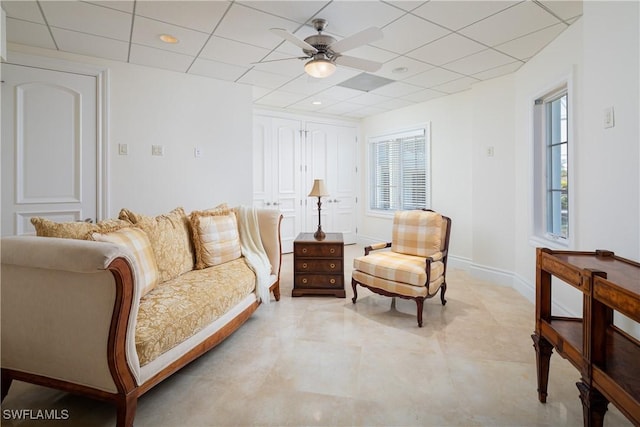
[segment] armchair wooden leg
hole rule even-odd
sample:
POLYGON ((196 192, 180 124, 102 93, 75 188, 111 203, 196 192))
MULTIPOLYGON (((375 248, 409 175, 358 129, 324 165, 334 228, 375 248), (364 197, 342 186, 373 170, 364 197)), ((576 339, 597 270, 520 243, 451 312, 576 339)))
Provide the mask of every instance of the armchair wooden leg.
POLYGON ((352 285, 353 293, 354 295, 351 302, 355 304, 357 299, 357 291, 356 289, 357 283, 353 278, 352 281, 352 285))
POLYGON ((424 299, 420 298, 415 298, 415 299, 417 306, 417 316, 418 326, 422 328, 423 322, 423 313, 424 299))
POLYGON ((446 281, 441 285, 440 296, 441 302, 443 306, 445 305, 447 301, 445 298, 445 294, 447 287, 446 281))

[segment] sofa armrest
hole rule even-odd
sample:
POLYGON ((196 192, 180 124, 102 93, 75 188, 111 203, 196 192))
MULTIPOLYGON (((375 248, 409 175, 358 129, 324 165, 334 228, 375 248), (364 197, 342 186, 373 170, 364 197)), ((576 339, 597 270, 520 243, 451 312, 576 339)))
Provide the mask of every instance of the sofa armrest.
POLYGON ((138 362, 134 342, 139 293, 132 254, 125 248, 109 243, 31 236, 2 237, 1 251, 2 285, 1 316, 2 330, 2 368, 59 382, 71 391, 74 387, 87 388, 110 393, 132 389, 135 385, 135 374, 138 362))
POLYGON ((276 276, 279 279, 282 255, 282 250, 280 230, 282 215, 279 211, 271 209, 258 209, 256 210, 262 243, 272 266, 272 274, 276 276))

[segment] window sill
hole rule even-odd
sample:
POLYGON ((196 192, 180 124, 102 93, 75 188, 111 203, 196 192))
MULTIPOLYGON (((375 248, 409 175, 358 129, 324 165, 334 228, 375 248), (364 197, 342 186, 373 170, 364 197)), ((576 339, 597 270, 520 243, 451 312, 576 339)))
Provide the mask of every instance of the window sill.
POLYGON ((569 250, 572 245, 570 239, 556 239, 539 236, 530 236, 529 241, 530 246, 537 247, 544 247, 555 250, 569 250))

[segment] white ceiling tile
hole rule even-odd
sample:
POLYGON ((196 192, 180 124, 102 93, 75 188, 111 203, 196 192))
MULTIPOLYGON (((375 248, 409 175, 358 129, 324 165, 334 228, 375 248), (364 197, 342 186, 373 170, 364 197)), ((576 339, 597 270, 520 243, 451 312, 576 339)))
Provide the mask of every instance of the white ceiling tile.
POLYGON ((2 8, 5 10, 7 18, 13 18, 41 24, 46 24, 38 6, 38 4, 34 1, 6 1, 2 0, 2 8))
POLYGON ((457 30, 479 21, 507 8, 515 4, 519 1, 484 1, 472 0, 462 1, 440 0, 432 0, 411 12, 433 22, 436 22, 452 30, 457 30))
POLYGON ((279 90, 273 91, 259 99, 255 102, 259 105, 265 105, 275 107, 284 108, 288 106, 296 103, 300 101, 306 97, 299 94, 286 92, 284 91, 279 90))
POLYGON ((564 20, 566 20, 582 15, 583 11, 583 2, 574 0, 541 0, 541 3, 546 7, 550 9, 551 11, 564 20))
POLYGON ((288 92, 299 93, 306 95, 311 95, 326 90, 334 84, 328 82, 324 79, 320 79, 314 78, 306 74, 303 74, 298 77, 288 82, 278 89, 288 92))
POLYGON ((376 27, 381 28, 403 15, 405 12, 395 7, 381 2, 365 1, 334 1, 319 13, 316 17, 326 19, 328 22, 327 33, 343 37, 347 37, 370 27, 376 27))
POLYGON ((504 65, 491 69, 473 75, 472 76, 481 80, 485 80, 497 77, 514 72, 520 68, 524 64, 520 60, 512 63, 504 65))
POLYGON ((229 6, 231 2, 219 0, 215 1, 138 1, 136 4, 136 12, 138 15, 210 34, 222 18, 229 6))
POLYGON ((384 96, 374 94, 371 92, 365 92, 360 95, 353 98, 349 99, 349 102, 352 103, 362 105, 375 105, 387 101, 392 98, 384 96))
POLYGON ((253 100, 256 100, 268 94, 272 90, 266 88, 255 86, 251 86, 252 88, 252 94, 253 100))
POLYGON ((459 32, 465 35, 489 46, 494 46, 560 22, 557 18, 532 2, 523 2, 514 6, 477 23, 463 29, 459 32))
POLYGON ((395 99, 390 99, 386 101, 381 102, 375 105, 375 108, 381 108, 387 110, 393 110, 406 107, 416 103, 405 99, 397 98, 393 98, 395 99))
POLYGON ((302 111, 318 111, 324 108, 326 108, 339 102, 339 101, 325 97, 321 94, 310 97, 304 99, 290 106, 292 108, 298 109, 302 111))
POLYGON ((349 102, 340 102, 321 109, 320 111, 323 113, 328 114, 341 115, 345 115, 356 109, 362 108, 362 105, 356 104, 349 102))
POLYGON ((493 48, 519 59, 524 59, 533 56, 558 36, 562 32, 568 27, 563 23, 558 23, 560 24, 553 25, 544 29, 527 35, 496 46, 493 48))
POLYGON ((422 88, 402 82, 397 82, 397 81, 383 86, 370 92, 371 93, 378 95, 390 97, 402 97, 417 91, 421 90, 422 88))
POLYGON ((426 88, 430 88, 434 86, 464 77, 463 75, 447 70, 440 68, 435 68, 403 80, 404 82, 426 88))
POLYGON ((359 109, 353 110, 355 111, 350 112, 349 116, 354 117, 360 118, 369 116, 383 113, 390 110, 373 106, 367 106, 359 109))
POLYGON ((472 84, 479 82, 477 79, 470 77, 464 77, 441 85, 435 87, 432 89, 450 94, 459 92, 465 90, 470 89, 472 84))
POLYGON ((250 67, 252 62, 256 62, 268 55, 270 51, 267 49, 215 36, 212 36, 201 51, 200 58, 215 60, 231 64, 240 65, 250 67))
POLYGON ((181 72, 186 72, 194 59, 193 57, 150 47, 140 45, 132 44, 131 47, 129 62, 136 64, 163 69, 181 72))
POLYGON ((7 40, 8 42, 21 44, 49 49, 54 49, 56 48, 48 28, 44 25, 8 18, 6 19, 7 40))
POLYGON ((344 101, 360 95, 362 93, 359 91, 354 89, 337 86, 333 86, 323 92, 323 96, 340 101, 344 101))
POLYGON ((68 52, 126 62, 128 58, 129 50, 129 43, 122 41, 61 29, 53 28, 52 33, 60 50, 68 52))
POLYGON ((385 50, 368 45, 367 45, 352 49, 348 51, 348 55, 351 56, 375 61, 383 63, 387 62, 398 56, 398 54, 385 50))
POLYGON ((442 65, 480 51, 486 49, 485 46, 467 38, 456 34, 450 34, 427 45, 410 52, 406 55, 435 65, 442 65))
POLYGON ((235 81, 248 71, 248 68, 246 67, 209 60, 201 58, 197 58, 187 72, 189 73, 227 81, 235 81))
POLYGON ((401 98, 409 101, 416 102, 422 102, 426 101, 447 95, 446 93, 445 93, 430 89, 426 89, 406 95, 401 98))
POLYGON ((450 33, 450 31, 429 22, 421 18, 411 15, 406 15, 383 28, 384 35, 383 39, 372 43, 372 45, 398 53, 405 53, 415 49, 425 44, 442 37, 450 33))
POLYGON ((123 41, 129 41, 131 27, 132 15, 116 10, 92 4, 76 1, 60 1, 52 2, 44 1, 39 3, 47 17, 47 21, 50 26, 97 35, 123 41))
POLYGON ((447 64, 443 68, 463 74, 468 75, 474 74, 512 62, 515 60, 513 58, 491 49, 487 49, 482 51, 447 64))
POLYGON ((209 36, 204 33, 150 19, 138 15, 135 19, 132 35, 132 43, 153 47, 160 49, 193 56, 196 56, 204 46, 209 36), (168 34, 178 38, 178 43, 173 44, 163 42, 158 37, 163 34, 168 34))
POLYGON ((394 80, 403 80, 409 77, 434 68, 432 65, 404 56, 400 56, 384 64, 380 70, 373 74, 381 76, 394 80), (406 71, 399 71, 399 69, 406 69, 406 71))
POLYGON ((134 7, 134 0, 105 0, 103 1, 88 1, 90 3, 118 10, 129 13, 133 13, 134 7))
POLYGON ((291 76, 285 76, 277 74, 262 71, 254 69, 251 69, 238 80, 239 82, 248 84, 252 84, 257 86, 264 87, 270 89, 275 89, 281 86, 290 80, 291 80, 291 76))
POLYGON ((234 3, 216 30, 215 35, 270 49, 273 48, 282 42, 283 39, 269 31, 270 28, 282 28, 292 32, 300 25, 292 21, 281 18, 234 3))
POLYGON ((414 10, 419 7, 425 3, 427 3, 427 1, 408 0, 386 0, 387 3, 404 10, 406 11, 410 11, 414 10))
POLYGON ((331 2, 327 1, 312 1, 308 0, 302 1, 277 1, 262 0, 258 1, 238 1, 238 3, 259 10, 294 21, 300 24, 304 24, 312 16, 331 2))
POLYGON ((262 63, 252 64, 255 69, 276 74, 281 74, 294 77, 299 75, 304 72, 304 65, 305 61, 296 58, 289 55, 284 55, 278 52, 274 52, 267 56, 262 63))

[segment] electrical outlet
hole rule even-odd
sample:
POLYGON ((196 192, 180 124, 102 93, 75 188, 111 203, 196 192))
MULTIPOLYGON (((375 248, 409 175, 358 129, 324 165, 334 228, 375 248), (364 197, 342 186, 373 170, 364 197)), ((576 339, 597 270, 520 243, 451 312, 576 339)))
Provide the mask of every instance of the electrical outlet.
POLYGON ((614 122, 614 112, 613 107, 609 107, 604 109, 603 122, 603 126, 605 129, 614 127, 615 123, 614 122))
POLYGON ((494 148, 493 146, 489 146, 488 148, 487 146, 486 153, 487 157, 493 157, 494 155, 494 148))
POLYGON ((199 147, 195 147, 194 150, 194 157, 197 158, 201 158, 202 156, 202 151, 199 147))
POLYGON ((152 145, 152 155, 155 156, 162 156, 164 155, 164 151, 163 146, 159 145, 152 145))
POLYGON ((128 155, 128 148, 127 144, 118 144, 118 151, 119 155, 128 155))

